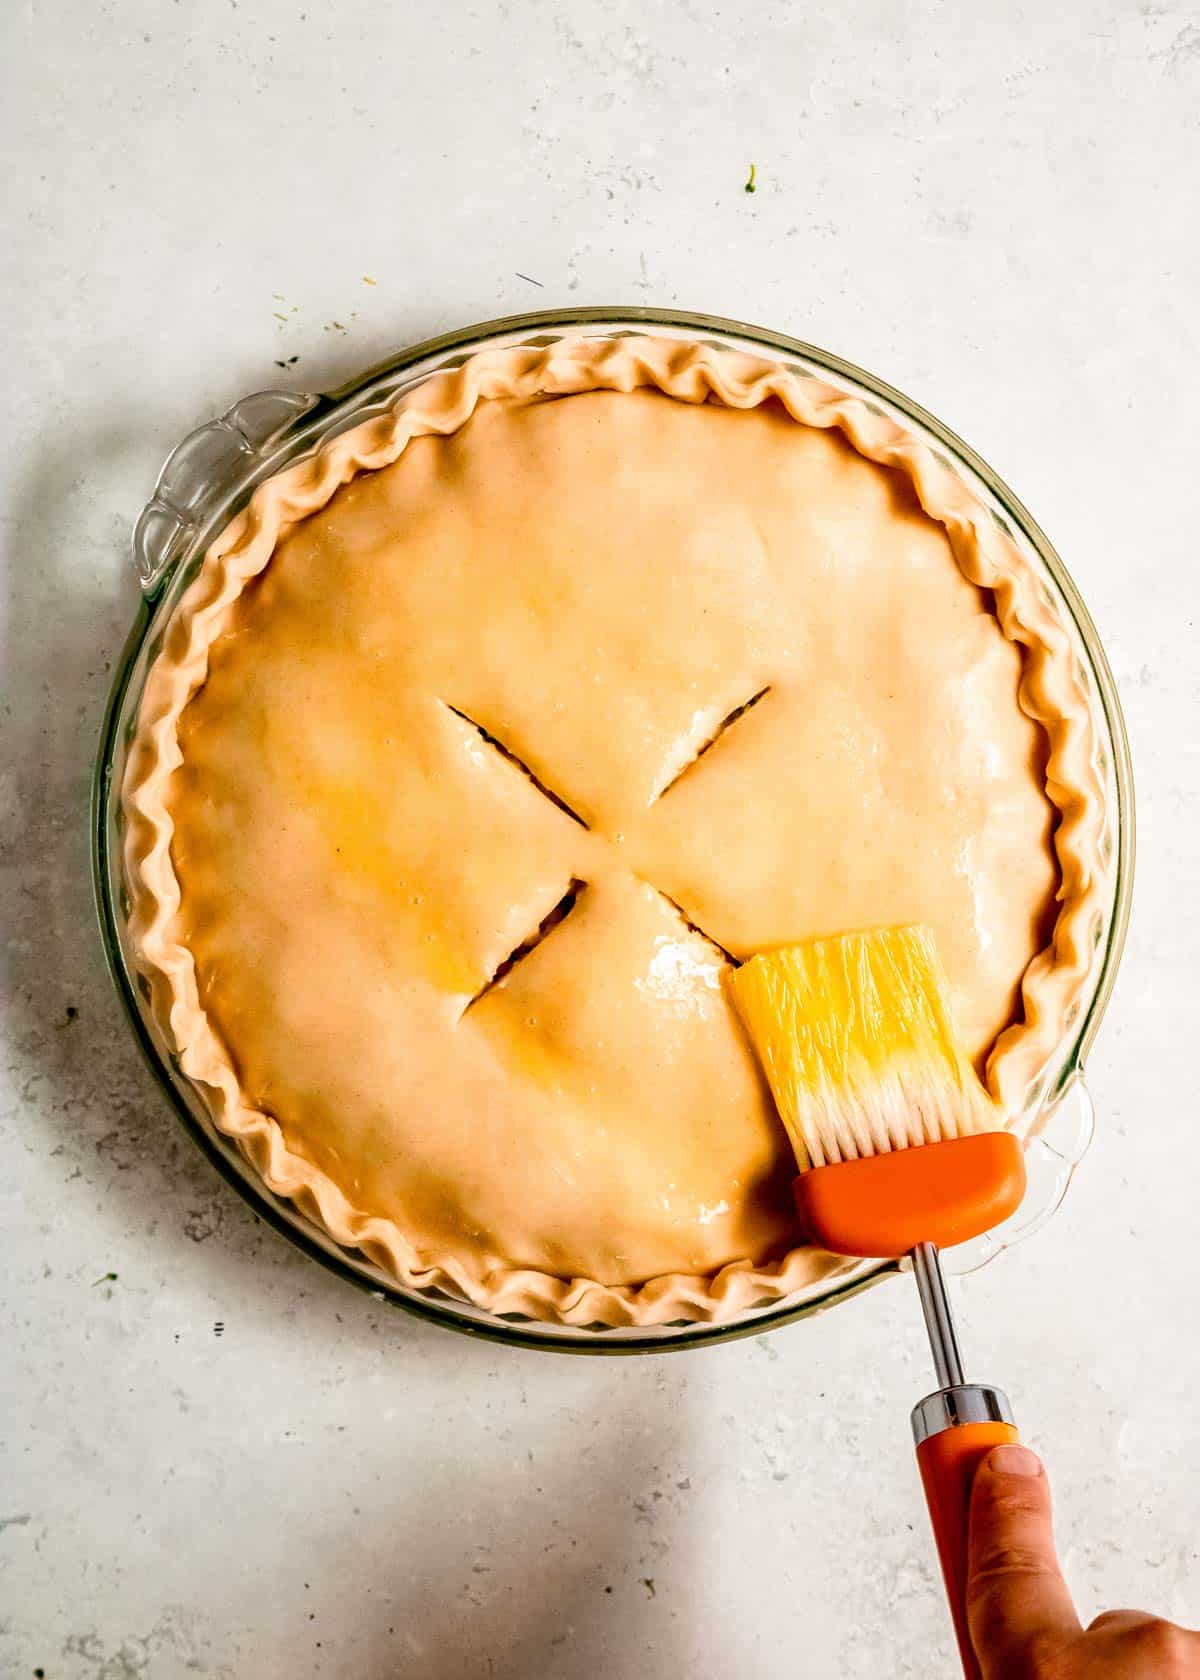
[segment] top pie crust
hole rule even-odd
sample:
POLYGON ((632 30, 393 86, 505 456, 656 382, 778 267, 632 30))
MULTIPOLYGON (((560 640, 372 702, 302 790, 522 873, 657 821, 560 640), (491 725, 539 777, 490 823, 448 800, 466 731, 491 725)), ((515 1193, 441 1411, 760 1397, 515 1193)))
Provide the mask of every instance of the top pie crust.
POLYGON ((174 613, 147 679, 123 785, 135 949, 180 1062, 269 1185, 411 1287, 442 1287, 492 1310, 582 1325, 726 1318, 848 1264, 792 1242, 789 1149, 721 983, 729 955, 852 927, 922 920, 934 926, 964 1031, 996 1100, 1014 1116, 1078 1011, 1102 917, 1104 802, 1086 693, 1066 629, 1028 561, 933 451, 857 398, 748 354, 634 336, 481 353, 264 484, 214 543, 174 613))

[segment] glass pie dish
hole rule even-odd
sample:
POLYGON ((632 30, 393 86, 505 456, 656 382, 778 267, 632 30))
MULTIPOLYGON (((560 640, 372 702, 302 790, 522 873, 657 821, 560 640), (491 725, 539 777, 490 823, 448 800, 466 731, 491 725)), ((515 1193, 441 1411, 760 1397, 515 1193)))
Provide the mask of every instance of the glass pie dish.
POLYGON ((658 1351, 757 1333, 830 1305, 896 1268, 878 1261, 856 1263, 783 1299, 750 1306, 723 1322, 591 1329, 493 1313, 444 1292, 406 1287, 361 1254, 341 1247, 299 1208, 269 1191, 234 1140, 217 1129, 203 1088, 187 1078, 151 1007, 150 990, 132 951, 120 788, 147 674, 159 653, 167 623, 211 542, 259 484, 352 426, 379 415, 433 376, 460 366, 480 351, 643 334, 767 357, 793 376, 836 386, 920 441, 1019 550, 1068 637, 1088 711, 1096 777, 1103 791, 1102 892, 1084 988, 1067 1031, 1027 1092, 1013 1124, 1025 1141, 1030 1188, 1023 1206, 1005 1227, 947 1257, 953 1270, 971 1269, 1041 1224, 1058 1204, 1091 1136, 1092 1114, 1081 1071, 1110 991, 1125 932, 1132 875, 1132 790, 1126 739, 1110 672, 1087 613, 1054 550, 1015 497, 965 445, 910 400, 835 356, 760 329, 702 316, 643 309, 545 312, 466 329, 401 353, 348 386, 323 396, 269 391, 253 394, 184 440, 172 454, 135 529, 134 548, 143 602, 115 678, 97 760, 92 827, 97 898, 108 959, 135 1034, 184 1125, 253 1207, 307 1253, 386 1300, 450 1327, 522 1345, 591 1352, 658 1351))

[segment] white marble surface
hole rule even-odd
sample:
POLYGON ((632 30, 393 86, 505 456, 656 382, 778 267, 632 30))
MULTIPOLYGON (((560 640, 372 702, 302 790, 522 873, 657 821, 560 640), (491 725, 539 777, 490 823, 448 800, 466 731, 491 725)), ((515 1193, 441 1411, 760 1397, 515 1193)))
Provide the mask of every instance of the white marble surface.
POLYGON ((167 447, 240 394, 284 378, 317 389, 434 330, 523 308, 575 302, 672 303, 765 322, 845 353, 910 391, 969 438, 1017 488, 1057 540, 1098 620, 1123 690, 1140 784, 1141 863, 1132 942, 1091 1070, 1101 1132, 1066 1207, 1049 1230, 962 1288, 964 1327, 975 1372, 1004 1382, 1052 1469, 1068 1570, 1086 1612, 1127 1600, 1200 1623, 1196 1022, 1200 943, 1200 762, 1194 577, 1200 28, 1182 0, 793 5, 775 2, 319 5, 314 0, 15 0, 3 13, 7 428, 1 460, 6 602, 0 799, 4 981, 0 1539, 0 1667, 20 1680, 477 1676, 480 1680, 929 1676, 953 1671, 906 1434, 908 1406, 928 1382, 915 1298, 895 1284, 772 1338, 656 1361, 582 1361, 489 1349, 403 1319, 326 1276, 264 1229, 184 1139, 137 1059, 103 970, 89 899, 84 806, 107 675, 134 609, 128 531, 167 447))

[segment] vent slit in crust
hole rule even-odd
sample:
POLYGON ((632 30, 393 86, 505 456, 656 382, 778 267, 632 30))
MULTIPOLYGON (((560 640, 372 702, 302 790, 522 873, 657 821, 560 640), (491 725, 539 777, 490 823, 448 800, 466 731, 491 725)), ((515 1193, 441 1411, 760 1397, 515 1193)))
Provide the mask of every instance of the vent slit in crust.
POLYGON ((477 732, 485 742, 496 750, 526 777, 533 787, 585 830, 589 825, 565 800, 548 787, 516 753, 483 726, 465 712, 448 702, 443 702, 451 712, 477 732))
POLYGON ((656 800, 663 798, 717 743, 730 727, 755 706, 771 691, 769 683, 729 713, 693 755, 671 777, 655 796, 656 800))
POLYGON ((515 966, 537 948, 553 929, 565 920, 574 908, 586 886, 585 882, 577 878, 572 880, 567 890, 530 936, 520 943, 500 964, 485 984, 469 1001, 464 1010, 464 1014, 502 982, 515 966))
POLYGON ((726 963, 735 968, 741 967, 741 959, 735 956, 691 917, 679 902, 651 882, 646 882, 672 910, 690 931, 702 939, 713 948, 726 963))

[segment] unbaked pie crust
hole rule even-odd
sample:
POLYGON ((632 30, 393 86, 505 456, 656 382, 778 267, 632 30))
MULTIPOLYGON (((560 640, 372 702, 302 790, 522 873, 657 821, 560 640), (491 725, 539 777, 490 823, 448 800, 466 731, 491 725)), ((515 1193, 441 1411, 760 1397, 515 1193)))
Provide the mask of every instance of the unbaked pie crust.
POLYGON ((146 683, 125 777, 126 863, 137 957, 179 1061, 270 1188, 410 1287, 450 1291, 490 1310, 577 1325, 719 1320, 796 1291, 848 1263, 793 1243, 788 1146, 722 984, 729 963, 759 947, 850 927, 922 920, 934 925, 963 1029, 997 1102, 1014 1117, 1059 1047, 1084 995, 1103 912, 1104 800, 1087 697, 1068 632, 1032 565, 935 452, 860 399, 751 355, 646 336, 482 352, 262 485, 210 549, 173 615, 146 683))

